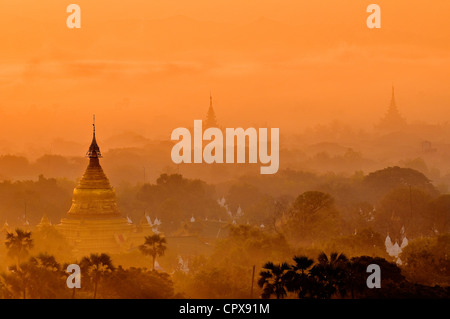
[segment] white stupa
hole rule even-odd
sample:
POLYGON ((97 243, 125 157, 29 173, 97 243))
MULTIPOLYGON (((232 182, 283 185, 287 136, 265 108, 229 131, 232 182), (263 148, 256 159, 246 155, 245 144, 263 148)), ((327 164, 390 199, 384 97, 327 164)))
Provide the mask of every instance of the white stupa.
POLYGON ((129 216, 127 216, 127 221, 130 225, 131 224, 133 223, 131 219, 130 220, 129 216))
POLYGON ((148 223, 152 228, 153 224, 150 217, 147 215, 145 215, 145 217, 148 223))

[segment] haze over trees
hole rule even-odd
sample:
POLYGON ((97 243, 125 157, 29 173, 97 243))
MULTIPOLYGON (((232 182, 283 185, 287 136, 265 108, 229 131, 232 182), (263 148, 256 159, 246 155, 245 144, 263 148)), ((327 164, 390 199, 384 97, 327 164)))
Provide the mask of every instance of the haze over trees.
POLYGON ((0 277, 0 296, 4 298, 71 298, 71 292, 64 288, 64 264, 82 262, 86 278, 76 298, 261 298, 310 298, 449 297, 448 236, 450 232, 450 137, 448 75, 450 71, 449 49, 450 27, 450 1, 439 1, 439 5, 422 5, 417 1, 389 1, 390 11, 400 13, 397 19, 389 19, 389 29, 367 38, 362 1, 331 1, 325 6, 322 1, 258 1, 188 1, 127 1, 127 10, 123 10, 123 1, 90 0, 85 29, 66 37, 62 1, 0 1, 2 47, 0 51, 0 237, 0 277), (55 227, 69 210, 75 185, 89 162, 84 156, 91 139, 90 117, 94 107, 98 117, 98 141, 104 157, 102 166, 116 192, 119 208, 129 227, 137 232, 145 227, 164 238, 133 243, 123 254, 77 256, 55 227), (280 167, 276 175, 262 177, 259 164, 174 164, 169 155, 174 144, 169 137, 174 127, 187 127, 205 115, 214 127, 280 128, 280 167), (382 290, 364 290, 364 267, 373 261, 383 268, 382 290), (395 74, 397 101, 390 86, 391 74, 395 74), (264 272, 262 286, 257 285, 260 272, 264 272), (198 10, 207 2, 208 10, 198 10), (54 16, 60 10, 62 21, 54 16))
POLYGON ((305 299, 356 298, 410 298, 414 296, 418 298, 447 298, 450 289, 437 286, 433 288, 426 286, 409 282, 403 275, 398 265, 379 257, 359 256, 349 259, 342 253, 333 252, 328 255, 321 251, 316 260, 303 256, 294 256, 292 265, 286 262, 278 264, 268 262, 263 266, 259 276, 258 285, 264 289, 260 297, 267 299, 274 298, 279 299, 287 297, 305 299), (367 272, 367 267, 371 264, 379 265, 383 269, 382 284, 383 289, 371 289, 366 286, 367 272))
MULTIPOLYGON (((387 282, 392 296, 420 295, 418 286, 431 296, 441 296, 446 294, 433 286, 447 287, 449 283, 447 260, 443 252, 448 250, 446 241, 449 231, 449 196, 423 173, 410 168, 391 166, 368 173, 358 172, 349 175, 291 170, 281 170, 272 177, 249 173, 238 178, 231 176, 226 182, 208 183, 199 179, 192 179, 176 172, 161 174, 153 183, 149 180, 138 184, 122 183, 116 187, 120 211, 137 225, 146 215, 152 223, 157 219, 162 223, 157 228, 167 241, 161 245, 168 248, 163 255, 149 253, 157 260, 161 270, 151 273, 152 263, 137 248, 123 255, 111 256, 112 265, 119 265, 91 278, 76 297, 97 298, 127 298, 127 294, 141 298, 180 296, 194 298, 255 298, 269 292, 265 284, 257 286, 259 278, 251 278, 254 266, 256 277, 268 262, 277 267, 297 256, 300 264, 290 263, 290 271, 296 271, 296 286, 292 288, 292 281, 277 296, 289 298, 358 298, 380 297, 373 292, 360 292, 357 281, 362 279, 350 277, 350 288, 331 283, 323 289, 323 273, 335 268, 331 252, 342 252, 350 263, 355 258, 375 258, 386 267, 400 260, 399 268, 405 280, 387 282), (408 243, 397 256, 393 256, 386 250, 385 241, 388 234, 393 243, 400 245, 406 236, 408 243), (137 283, 141 280, 146 282, 133 292, 127 287, 113 288, 113 277, 137 283), (310 274, 320 291, 298 286, 298 282, 306 282, 305 273, 310 274), (302 258, 314 261, 315 270, 301 262, 302 258), (328 259, 317 259, 322 251, 328 259), (433 272, 425 271, 426 267, 432 267, 433 272), (321 267, 321 273, 314 274, 321 267)), ((28 259, 45 253, 54 257, 58 264, 73 262, 70 248, 54 226, 67 213, 76 181, 40 176, 36 179, 0 182, 0 209, 3 226, 1 234, 6 239, 7 233, 18 227, 32 233, 32 245, 22 251, 19 255, 5 245, 0 246, 0 267, 16 266, 5 273, 3 298, 39 297, 29 284, 30 272, 38 271, 28 259), (45 215, 50 222, 36 226, 45 215)), ((56 276, 63 268, 54 266, 56 270, 42 276, 56 276)), ((71 293, 63 292, 63 296, 72 297, 71 293)), ((53 296, 54 292, 48 291, 44 295, 53 296)))
MULTIPOLYGON (((172 280, 167 273, 133 267, 125 269, 121 266, 115 267, 110 256, 106 254, 93 254, 83 257, 80 261, 72 260, 71 263, 79 263, 82 273, 82 282, 81 289, 70 289, 65 285, 68 275, 66 271, 67 263, 62 264, 52 255, 45 253, 40 253, 22 259, 19 263, 10 265, 0 272, 0 299, 34 299, 105 298, 131 298, 135 299, 170 298, 175 297, 172 280)), ((14 252, 11 256, 16 257, 19 245, 23 247, 19 250, 24 251, 25 247, 30 248, 29 244, 32 240, 32 233, 17 229, 14 236, 9 236, 7 243, 13 242, 17 244, 7 246, 8 252, 14 252), (20 238, 22 243, 18 244, 20 238)))

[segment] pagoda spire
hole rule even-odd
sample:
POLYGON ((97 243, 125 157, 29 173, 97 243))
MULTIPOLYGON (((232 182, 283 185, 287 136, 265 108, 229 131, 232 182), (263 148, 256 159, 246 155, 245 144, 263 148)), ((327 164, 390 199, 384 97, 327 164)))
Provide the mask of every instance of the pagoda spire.
POLYGON ((90 146, 88 152, 87 150, 86 156, 90 158, 101 158, 102 156, 98 145, 96 141, 95 130, 95 113, 93 116, 93 138, 90 146))
POLYGON ((396 131, 406 126, 406 121, 402 116, 399 111, 396 104, 395 98, 395 94, 394 85, 392 85, 391 101, 387 111, 383 118, 381 120, 377 127, 384 130, 391 131, 396 131))
POLYGON ((394 85, 392 85, 392 93, 390 107, 392 109, 397 109, 395 101, 395 98, 394 85))
POLYGON ((86 155, 89 159, 89 164, 74 190, 73 196, 72 205, 68 213, 69 216, 120 216, 117 206, 115 193, 111 185, 100 164, 99 158, 101 157, 101 153, 96 141, 95 134, 95 119, 94 117, 93 128, 93 137, 92 142, 86 155))
POLYGON ((205 128, 213 127, 217 127, 217 123, 212 101, 212 95, 210 91, 210 105, 208 110, 206 119, 205 128))
POLYGON ((401 118, 401 116, 397 107, 395 99, 395 94, 394 85, 392 85, 392 92, 390 105, 389 107, 387 116, 391 117, 392 118, 397 118, 397 119, 401 118))
POLYGON ((212 108, 212 95, 210 90, 210 108, 212 108))

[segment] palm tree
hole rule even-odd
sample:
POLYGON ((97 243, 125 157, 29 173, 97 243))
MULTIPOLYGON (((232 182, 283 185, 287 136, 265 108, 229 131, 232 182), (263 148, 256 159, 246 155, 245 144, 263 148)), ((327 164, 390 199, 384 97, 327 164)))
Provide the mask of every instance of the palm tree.
POLYGON ((307 270, 313 265, 314 261, 313 259, 309 259, 308 257, 304 256, 294 256, 293 259, 295 262, 296 264, 291 268, 295 271, 299 271, 299 269, 302 275, 303 275, 306 270, 307 270))
POLYGON ((24 231, 18 228, 15 230, 15 234, 12 232, 7 232, 5 244, 8 250, 8 256, 17 258, 17 265, 16 263, 17 268, 20 268, 20 262, 22 257, 26 257, 28 255, 29 251, 33 246, 33 242, 31 238, 31 232, 24 231))
POLYGON ((32 268, 32 286, 30 290, 31 294, 36 298, 55 298, 60 296, 60 282, 66 278, 65 274, 62 270, 60 264, 56 261, 55 257, 46 253, 41 253, 35 257, 31 257, 28 262, 32 268))
POLYGON ((167 249, 166 244, 166 239, 158 234, 155 234, 151 236, 147 236, 146 235, 144 244, 140 245, 139 248, 142 254, 152 256, 153 260, 153 271, 155 268, 155 261, 157 256, 163 256, 166 249, 167 249))
POLYGON ((317 284, 315 295, 320 298, 330 299, 335 293, 339 292, 342 297, 346 295, 348 258, 343 253, 339 254, 335 252, 331 253, 329 258, 323 251, 318 257, 318 263, 311 269, 310 273, 318 285, 317 284))
POLYGON ((32 280, 33 268, 31 264, 27 262, 28 263, 22 263, 19 267, 15 265, 9 267, 10 273, 5 276, 4 279, 9 282, 9 285, 14 295, 18 296, 21 295, 24 300, 27 296, 27 292, 32 286, 32 280))
POLYGON ((288 264, 284 262, 275 266, 272 262, 267 262, 262 268, 267 270, 260 272, 260 277, 258 281, 258 286, 263 288, 262 298, 269 299, 273 293, 277 299, 284 298, 287 294, 285 288, 289 280, 289 271, 291 268, 288 264))
POLYGON ((299 298, 305 298, 309 294, 311 297, 311 288, 312 280, 309 274, 305 272, 311 268, 315 261, 305 256, 294 256, 293 259, 295 261, 295 265, 292 266, 292 269, 289 274, 289 282, 287 286, 289 291, 297 292, 299 298))
POLYGON ((88 274, 94 284, 94 294, 93 298, 95 299, 97 294, 97 290, 99 281, 100 281, 101 277, 108 273, 111 273, 114 269, 110 256, 106 254, 102 253, 103 254, 92 254, 88 257, 83 257, 80 263, 80 268, 84 269, 88 274))
POLYGON ((350 292, 351 299, 355 299, 355 294, 364 292, 363 291, 367 288, 366 283, 367 274, 366 271, 368 265, 360 261, 364 261, 364 256, 360 257, 354 257, 348 262, 347 267, 347 288, 350 292))
POLYGON ((17 265, 9 266, 9 271, 0 274, 0 282, 4 289, 3 296, 9 298, 29 298, 36 299, 63 298, 67 291, 62 284, 66 278, 65 274, 61 270, 60 264, 55 259, 55 257, 47 254, 40 254, 35 257, 31 257, 27 262, 22 262, 18 268, 17 265))

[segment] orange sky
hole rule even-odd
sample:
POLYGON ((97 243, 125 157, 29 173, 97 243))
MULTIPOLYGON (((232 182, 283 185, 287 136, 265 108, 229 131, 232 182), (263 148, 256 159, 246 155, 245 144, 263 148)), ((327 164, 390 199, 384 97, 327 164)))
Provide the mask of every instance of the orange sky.
POLYGON ((89 140, 92 113, 96 113, 100 139, 125 131, 135 131, 148 137, 169 137, 172 130, 179 126, 192 126, 193 120, 204 117, 208 107, 210 89, 213 94, 216 113, 220 124, 227 127, 249 126, 280 127, 280 132, 301 131, 308 126, 337 120, 370 128, 384 113, 389 103, 391 84, 395 84, 398 107, 409 122, 421 120, 432 123, 446 122, 450 112, 449 76, 450 72, 450 0, 397 0, 393 1, 333 0, 302 1, 298 0, 169 0, 159 1, 137 0, 78 0, 82 10, 82 29, 70 31, 65 24, 69 0, 0 0, 0 153, 43 147, 47 150, 56 137, 72 141, 89 140), (382 7, 382 29, 371 30, 366 27, 366 6, 374 2, 382 7))

